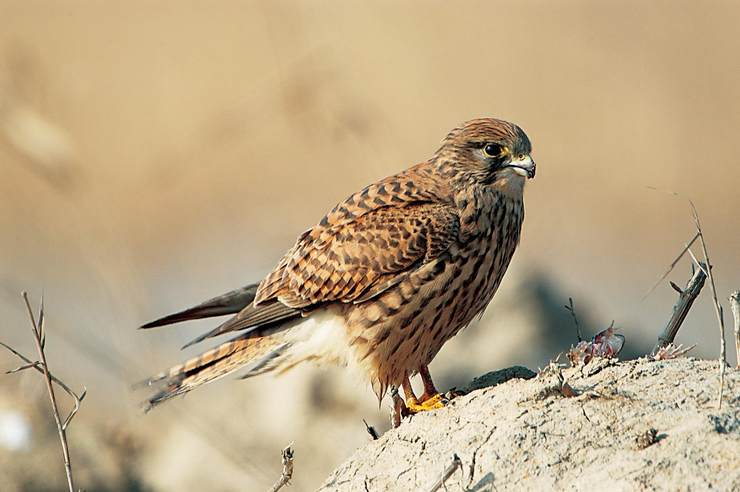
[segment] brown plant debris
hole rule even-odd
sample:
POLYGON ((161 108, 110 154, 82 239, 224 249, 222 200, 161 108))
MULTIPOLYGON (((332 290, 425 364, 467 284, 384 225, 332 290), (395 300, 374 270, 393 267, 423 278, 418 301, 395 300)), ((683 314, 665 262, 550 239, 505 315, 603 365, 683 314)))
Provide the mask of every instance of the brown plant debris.
POLYGON ((653 360, 668 360, 677 358, 683 356, 696 347, 696 344, 689 346, 684 348, 682 344, 676 345, 671 343, 666 346, 660 347, 656 353, 652 356, 653 360))
POLYGON ((625 337, 620 334, 615 334, 613 323, 607 329, 602 331, 596 335, 589 341, 581 341, 567 352, 567 356, 572 366, 583 365, 588 364, 594 357, 609 358, 615 358, 621 351, 625 342, 625 337))
POLYGON ((635 445, 639 450, 644 449, 654 444, 658 441, 658 434, 656 429, 651 428, 639 434, 635 438, 635 445))

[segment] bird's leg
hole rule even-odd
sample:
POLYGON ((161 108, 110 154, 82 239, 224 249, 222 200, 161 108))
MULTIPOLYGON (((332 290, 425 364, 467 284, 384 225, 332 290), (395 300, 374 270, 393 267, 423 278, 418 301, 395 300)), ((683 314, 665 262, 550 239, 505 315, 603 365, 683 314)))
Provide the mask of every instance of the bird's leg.
MULTIPOLYGON (((408 377, 403 381, 402 385, 404 392, 405 400, 405 404, 408 414, 415 414, 421 412, 439 408, 442 408, 444 405, 442 396, 438 394, 436 399, 423 396, 421 403, 415 395, 409 378, 408 377)), ((426 388, 425 390, 425 396, 426 394, 426 388)))
POLYGON ((425 407, 426 410, 441 408, 447 403, 447 399, 441 394, 437 390, 432 379, 427 365, 421 365, 418 371, 423 383, 424 388, 424 392, 421 398, 421 402, 420 406, 425 407))
POLYGON ((392 406, 391 421, 394 428, 398 427, 404 417, 425 411, 441 408, 444 406, 447 400, 435 390, 427 369, 425 372, 426 376, 422 376, 425 386, 425 395, 420 403, 415 395, 409 377, 405 377, 402 383, 402 388, 404 393, 405 401, 400 396, 397 387, 392 386, 390 391, 392 400, 392 406), (430 387, 433 393, 431 397, 427 397, 430 387))
POLYGON ((422 380, 424 388, 424 392, 422 396, 422 400, 426 400, 435 395, 439 394, 439 393, 435 386, 430 374, 429 369, 427 365, 421 365, 418 370, 420 376, 422 380))
POLYGON ((418 401, 415 395, 409 378, 407 376, 402 383, 402 387, 404 392, 405 401, 405 405, 407 409, 408 413, 416 413, 414 409, 418 406, 418 401))

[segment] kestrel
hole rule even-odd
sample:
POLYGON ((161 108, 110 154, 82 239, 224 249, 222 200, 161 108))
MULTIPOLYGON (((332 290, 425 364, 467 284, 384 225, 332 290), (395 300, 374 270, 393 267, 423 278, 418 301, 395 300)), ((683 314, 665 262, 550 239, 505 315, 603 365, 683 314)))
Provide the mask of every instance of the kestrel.
POLYGON ((163 383, 163 389, 148 400, 148 408, 243 368, 245 378, 272 371, 281 373, 305 361, 358 367, 365 374, 380 401, 390 388, 394 406, 394 425, 400 423, 401 415, 441 407, 445 401, 432 382, 428 366, 444 344, 483 312, 497 290, 519 241, 524 216, 523 191, 526 180, 536 175, 529 138, 518 125, 492 118, 474 119, 451 131, 431 159, 370 185, 335 206, 318 224, 301 234, 272 272, 259 282, 142 326, 148 328, 199 318, 236 314, 219 326, 186 345, 231 332, 240 332, 236 337, 151 379, 149 383, 163 383), (420 399, 415 396, 409 379, 419 373, 425 389, 420 399), (405 402, 398 395, 397 387, 403 387, 405 402))

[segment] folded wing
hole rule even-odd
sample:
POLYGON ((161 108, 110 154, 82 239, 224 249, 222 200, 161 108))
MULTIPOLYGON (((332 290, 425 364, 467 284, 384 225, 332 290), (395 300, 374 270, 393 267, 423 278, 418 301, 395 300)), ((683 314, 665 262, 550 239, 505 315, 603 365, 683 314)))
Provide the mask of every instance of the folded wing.
POLYGON ((367 213, 350 222, 327 228, 319 234, 305 234, 259 287, 255 300, 255 306, 276 301, 295 309, 309 309, 316 305, 332 301, 353 302, 369 299, 398 283, 402 278, 438 256, 458 237, 459 220, 452 207, 437 203, 415 203, 400 207, 384 207, 367 213))

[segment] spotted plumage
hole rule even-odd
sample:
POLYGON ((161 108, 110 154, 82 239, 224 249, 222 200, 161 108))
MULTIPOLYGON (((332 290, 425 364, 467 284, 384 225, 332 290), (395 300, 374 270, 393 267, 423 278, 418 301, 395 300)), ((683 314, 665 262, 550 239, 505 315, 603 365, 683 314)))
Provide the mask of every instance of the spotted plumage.
POLYGON ((414 398, 407 379, 419 372, 425 382, 425 395, 434 390, 426 367, 445 343, 483 311, 498 288, 519 241, 524 214, 523 189, 526 179, 535 176, 529 139, 518 126, 497 119, 474 119, 449 132, 438 151, 428 160, 367 187, 338 204, 313 227, 301 234, 293 247, 280 260, 274 270, 260 282, 143 326, 150 327, 194 318, 234 314, 228 321, 193 341, 237 331, 235 338, 150 380, 164 382, 164 388, 149 400, 151 406, 244 367, 248 376, 274 370, 284 371, 304 361, 357 366, 365 373, 379 399, 392 387, 405 386, 407 401, 414 398))

